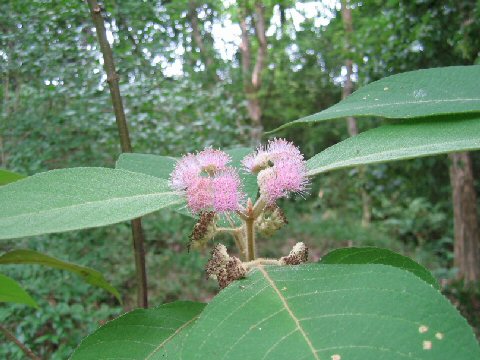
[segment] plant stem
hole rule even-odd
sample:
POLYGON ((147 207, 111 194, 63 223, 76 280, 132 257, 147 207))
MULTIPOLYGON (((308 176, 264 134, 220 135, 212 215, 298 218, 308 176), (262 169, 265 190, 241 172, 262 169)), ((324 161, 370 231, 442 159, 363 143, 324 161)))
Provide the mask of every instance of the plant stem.
POLYGON ((247 270, 248 270, 253 267, 260 265, 275 265, 280 266, 281 264, 281 262, 279 260, 275 259, 257 258, 255 260, 243 263, 243 264, 247 270))
MULTIPOLYGON (((132 148, 131 144, 122 100, 119 87, 119 78, 115 68, 112 51, 108 42, 103 18, 101 13, 101 9, 96 0, 87 0, 97 35, 104 61, 104 68, 107 74, 107 80, 109 87, 119 135, 122 152, 132 152, 132 148)), ((145 261, 144 238, 141 221, 141 217, 131 221, 132 232, 137 282, 137 307, 148 308, 148 297, 145 261)))
POLYGON ((256 202, 253 207, 253 217, 256 219, 261 213, 265 208, 267 205, 267 203, 261 195, 256 202))
POLYGON ((31 359, 36 360, 41 360, 41 358, 37 356, 27 347, 18 339, 16 338, 14 334, 7 329, 1 325, 0 326, 0 331, 4 334, 7 339, 15 343, 25 354, 25 355, 31 359))
POLYGON ((247 260, 250 261, 254 261, 256 256, 255 251, 255 236, 254 223, 254 219, 255 218, 251 217, 246 220, 245 221, 246 226, 247 246, 247 260))

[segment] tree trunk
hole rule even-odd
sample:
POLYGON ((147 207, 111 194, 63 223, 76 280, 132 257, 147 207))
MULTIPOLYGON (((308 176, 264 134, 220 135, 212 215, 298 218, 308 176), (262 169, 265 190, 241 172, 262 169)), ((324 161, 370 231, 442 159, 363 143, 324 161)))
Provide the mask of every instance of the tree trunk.
POLYGON ((450 162, 450 178, 452 189, 452 195, 454 215, 454 266, 458 268, 458 277, 463 278, 466 284, 478 282, 480 275, 480 245, 479 230, 477 214, 477 203, 471 159, 467 152, 449 154, 450 162))
POLYGON ((255 4, 255 16, 251 19, 255 28, 255 32, 258 43, 258 47, 255 62, 252 70, 251 66, 252 60, 251 48, 248 28, 246 18, 247 14, 246 3, 239 4, 239 23, 241 30, 241 43, 239 47, 241 55, 244 90, 247 100, 247 107, 249 116, 252 124, 251 131, 251 138, 253 147, 259 144, 263 133, 262 116, 263 111, 259 97, 259 93, 262 85, 262 73, 266 67, 267 45, 265 15, 265 9, 263 3, 258 1, 255 4))
MULTIPOLYGON (((360 191, 362 202, 362 225, 365 227, 369 226, 371 219, 371 199, 363 184, 366 178, 365 167, 359 167, 359 179, 362 184, 360 191)), ((353 31, 353 24, 351 12, 349 5, 349 0, 342 0, 341 5, 342 19, 345 32, 345 49, 348 53, 350 50, 350 38, 353 31)), ((343 99, 350 95, 353 91, 353 84, 352 80, 353 68, 353 61, 347 58, 345 61, 346 73, 342 91, 342 99, 343 99)), ((358 135, 358 128, 356 120, 354 117, 347 117, 347 128, 350 136, 354 136, 358 135)))

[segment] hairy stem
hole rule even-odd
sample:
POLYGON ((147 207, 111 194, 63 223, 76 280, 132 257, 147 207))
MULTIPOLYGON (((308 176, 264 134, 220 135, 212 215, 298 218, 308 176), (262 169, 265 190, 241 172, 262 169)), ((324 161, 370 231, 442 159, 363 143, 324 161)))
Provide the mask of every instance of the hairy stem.
POLYGON ((246 226, 247 248, 247 261, 251 261, 255 260, 256 256, 255 251, 255 235, 254 222, 254 218, 252 217, 245 221, 246 226))
POLYGON ((267 203, 262 196, 260 196, 253 207, 253 216, 255 219, 260 215, 267 205, 267 203))
POLYGON ((232 235, 235 241, 235 243, 239 251, 242 262, 244 259, 245 261, 247 256, 245 246, 245 240, 241 232, 236 232, 232 234, 232 235))
MULTIPOLYGON (((97 35, 104 61, 104 68, 107 74, 107 81, 109 86, 112 102, 117 124, 122 152, 132 152, 132 149, 122 100, 119 87, 119 78, 115 68, 112 51, 108 42, 103 18, 101 13, 101 9, 96 0, 87 0, 97 35)), ((148 304, 147 281, 145 263, 144 237, 142 229, 141 218, 131 220, 137 282, 137 306, 147 308, 148 304)))
POLYGON ((240 228, 230 228, 218 227, 220 228, 216 228, 216 232, 219 233, 225 233, 230 234, 234 237, 235 243, 239 251, 242 256, 245 252, 245 242, 243 238, 242 237, 242 229, 240 228))
POLYGON ((252 261, 242 263, 246 269, 249 270, 253 267, 260 265, 275 265, 280 266, 281 264, 281 262, 280 261, 276 259, 258 258, 252 261))
POLYGON ((0 331, 4 334, 7 339, 15 343, 25 354, 28 358, 35 360, 41 360, 41 358, 37 356, 24 344, 18 339, 16 338, 14 334, 7 329, 1 325, 0 326, 0 331))

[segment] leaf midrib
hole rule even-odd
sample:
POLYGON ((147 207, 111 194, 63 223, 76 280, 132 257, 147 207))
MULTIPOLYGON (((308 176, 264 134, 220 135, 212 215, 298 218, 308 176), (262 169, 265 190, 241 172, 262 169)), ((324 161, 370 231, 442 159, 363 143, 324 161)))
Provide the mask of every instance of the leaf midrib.
MULTIPOLYGON (((355 162, 359 161, 368 160, 379 155, 392 155, 405 153, 407 151, 409 152, 421 149, 434 149, 437 144, 431 144, 427 145, 419 145, 411 147, 404 148, 392 150, 381 151, 354 157, 346 160, 335 161, 335 162, 312 169, 307 172, 307 176, 311 176, 333 169, 338 169, 352 165, 353 167, 355 164, 355 162)), ((447 145, 461 144, 467 140, 463 139, 462 140, 443 142, 442 141, 442 145, 449 144, 447 145)), ((447 149, 439 152, 421 154, 422 156, 435 155, 439 155, 451 152, 447 149)), ((370 164, 382 162, 386 162, 390 159, 383 159, 375 160, 368 163, 370 164)), ((406 160, 410 158, 418 157, 418 154, 414 153, 411 157, 401 157, 406 160)), ((471 149, 475 149, 477 147, 469 147, 465 150, 471 149)), ((310 166, 315 166, 315 162, 312 161, 313 165, 310 166)))
MULTIPOLYGON (((361 106, 355 106, 355 110, 372 109, 392 106, 418 104, 442 103, 443 102, 471 102, 480 101, 480 98, 457 98, 455 99, 439 99, 421 100, 413 101, 397 102, 393 102, 374 104, 367 105, 361 106)), ((322 113, 326 115, 344 112, 348 112, 351 110, 343 108, 348 104, 342 104, 342 108, 331 108, 331 110, 327 109, 317 114, 311 115, 312 117, 318 115, 319 117, 322 113)), ((298 122, 302 122, 311 121, 310 119, 299 119, 298 122)), ((350 101, 348 105, 352 105, 356 103, 356 99, 350 101)), ((470 110, 474 112, 479 112, 474 110, 470 110)))
MULTIPOLYGON (((23 213, 9 216, 4 216, 0 217, 0 220, 5 219, 9 219, 14 218, 31 215, 37 215, 54 211, 66 209, 73 209, 77 207, 80 208, 85 206, 92 205, 99 203, 113 202, 126 199, 131 200, 144 198, 153 197, 161 195, 175 195, 177 192, 160 192, 158 193, 154 193, 138 195, 129 196, 121 197, 116 197, 100 200, 83 202, 80 204, 76 204, 64 206, 52 207, 53 208, 38 211, 28 212, 23 213)), ((182 201, 178 200, 178 204, 182 201)))
POLYGON ((310 339, 305 331, 302 326, 299 320, 295 315, 288 304, 285 298, 276 285, 273 280, 269 275, 262 265, 259 265, 258 268, 264 277, 270 285, 277 295, 282 303, 283 306, 296 325, 296 329, 301 333, 315 360, 320 360, 316 351, 310 339))
POLYGON ((188 326, 193 322, 198 319, 199 315, 197 315, 192 318, 179 327, 176 331, 169 336, 163 341, 150 353, 147 356, 144 360, 148 360, 149 359, 163 347, 184 329, 188 326))

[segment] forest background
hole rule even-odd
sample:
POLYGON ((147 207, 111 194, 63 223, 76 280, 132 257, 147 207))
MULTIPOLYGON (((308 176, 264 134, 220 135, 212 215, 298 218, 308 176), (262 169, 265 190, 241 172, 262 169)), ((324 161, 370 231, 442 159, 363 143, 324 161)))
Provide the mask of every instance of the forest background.
MULTIPOLYGON (((421 68, 480 63, 480 1, 429 0, 316 1, 167 1, 109 0, 102 3, 109 42, 113 49, 134 152, 176 156, 208 146, 227 148, 258 145, 264 131, 331 106, 357 88, 388 75, 421 68)), ((5 1, 0 2, 0 64, 1 70, 0 167, 28 175, 41 171, 72 166, 113 166, 120 152, 102 57, 87 4, 81 0, 5 1)), ((306 200, 284 200, 289 225, 258 249, 262 256, 278 256, 286 252, 296 241, 304 241, 310 248, 313 261, 335 247, 379 245, 408 255, 433 271, 447 294, 480 333, 479 264, 458 264, 454 259, 455 220, 452 194, 464 188, 465 172, 454 165, 460 160, 471 171, 466 177, 478 195, 480 188, 480 157, 479 152, 454 156, 439 156, 329 173, 315 179, 306 200), (464 275, 475 285, 466 290, 457 275, 464 275), (276 244, 280 238, 289 239, 282 250, 276 244)), ((1 242, 0 252, 26 247, 99 270, 124 296, 123 307, 109 294, 75 279, 73 274, 36 266, 3 266, 4 272, 22 283, 40 304, 40 311, 18 305, 0 308, 0 322, 42 357, 64 360, 85 336, 107 320, 135 307, 135 277, 129 223, 101 228, 1 242)), ((195 220, 166 210, 144 218, 150 304, 155 305, 179 299, 208 300, 218 291, 214 282, 206 280, 203 270, 209 252, 187 251, 188 236, 195 220)), ((344 121, 331 121, 309 128, 292 128, 277 135, 294 141, 308 158, 343 139, 386 120, 349 118, 344 121)), ((459 203, 459 195, 455 207, 469 207, 474 218, 470 238, 479 246, 477 199, 470 196, 470 204, 459 203)), ((2 343, 0 358, 21 359, 24 354, 12 343, 2 343)))

